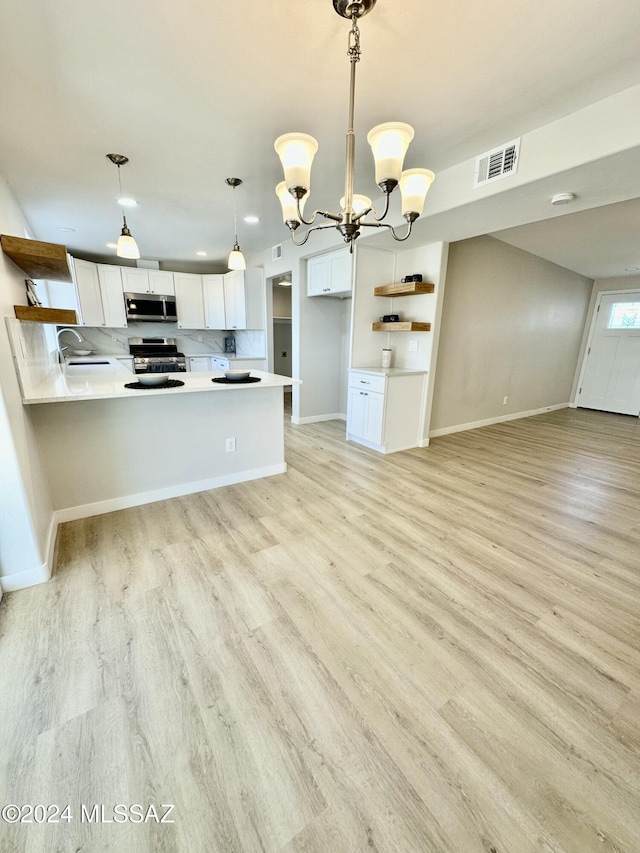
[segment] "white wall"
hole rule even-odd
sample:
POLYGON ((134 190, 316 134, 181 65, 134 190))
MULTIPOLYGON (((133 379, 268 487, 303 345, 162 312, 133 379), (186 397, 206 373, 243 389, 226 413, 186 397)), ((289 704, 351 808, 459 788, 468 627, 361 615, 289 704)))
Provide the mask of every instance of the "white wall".
MULTIPOLYGON (((0 492, 0 582, 6 591, 42 581, 49 577, 55 531, 52 508, 29 415, 23 406, 6 327, 4 321, 0 325, 0 475, 2 485, 0 492)), ((26 304, 24 280, 26 276, 5 254, 0 252, 0 316, 14 316, 14 304, 26 304)), ((4 179, 0 175, 0 233, 18 236, 30 236, 28 225, 17 205, 4 179)), ((42 349, 47 350, 43 327, 35 324, 29 327, 27 334, 42 337, 42 349)))
POLYGON ((431 435, 467 428, 486 421, 501 420, 549 407, 565 405, 569 403, 592 287, 591 280, 489 237, 480 237, 451 244, 444 301, 431 420, 431 435), (505 395, 509 403, 503 405, 505 395))

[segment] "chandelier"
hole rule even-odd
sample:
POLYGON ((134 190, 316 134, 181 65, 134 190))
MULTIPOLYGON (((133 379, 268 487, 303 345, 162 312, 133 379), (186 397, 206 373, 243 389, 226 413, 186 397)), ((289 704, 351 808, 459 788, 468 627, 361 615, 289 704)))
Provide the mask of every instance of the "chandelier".
POLYGON ((361 53, 358 20, 372 9, 377 0, 333 0, 334 10, 343 17, 351 20, 348 44, 348 53, 350 64, 349 123, 346 138, 345 191, 340 203, 341 210, 339 214, 326 211, 315 211, 309 219, 304 218, 304 207, 310 188, 310 173, 314 156, 318 149, 318 143, 312 136, 301 133, 284 134, 275 140, 275 149, 279 156, 284 170, 285 180, 277 185, 276 192, 282 206, 283 220, 290 230, 292 240, 297 246, 306 243, 312 231, 336 227, 353 251, 353 245, 363 227, 388 228, 395 240, 404 241, 410 236, 413 224, 423 211, 426 194, 434 178, 434 173, 426 169, 402 170, 405 155, 415 132, 410 125, 398 122, 389 122, 374 127, 367 136, 375 160, 375 180, 385 197, 384 211, 379 217, 368 197, 354 193, 355 139, 354 126, 355 72, 361 53), (388 223, 383 221, 388 214, 390 195, 399 184, 402 198, 402 214, 408 225, 405 233, 401 235, 388 223), (309 227, 302 239, 296 239, 296 232, 301 224, 309 227), (314 225, 319 216, 332 221, 327 224, 314 225))

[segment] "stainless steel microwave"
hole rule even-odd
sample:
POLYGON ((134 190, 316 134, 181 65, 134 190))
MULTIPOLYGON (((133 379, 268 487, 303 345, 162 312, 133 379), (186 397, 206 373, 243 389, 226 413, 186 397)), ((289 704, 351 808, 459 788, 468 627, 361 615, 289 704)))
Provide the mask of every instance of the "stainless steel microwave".
POLYGON ((141 294, 137 293, 124 293, 127 320, 141 322, 177 322, 177 317, 175 296, 150 293, 141 294))

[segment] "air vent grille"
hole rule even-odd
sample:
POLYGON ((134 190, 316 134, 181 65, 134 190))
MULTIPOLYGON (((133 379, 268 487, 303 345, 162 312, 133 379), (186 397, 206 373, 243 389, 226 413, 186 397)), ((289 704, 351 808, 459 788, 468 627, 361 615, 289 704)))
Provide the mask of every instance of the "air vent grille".
POLYGON ((280 260, 283 256, 283 248, 281 243, 277 245, 272 247, 272 261, 280 260))
POLYGON ((478 187, 513 174, 517 171, 518 158, 519 154, 520 138, 519 138, 482 154, 476 158, 476 164, 474 186, 478 187))

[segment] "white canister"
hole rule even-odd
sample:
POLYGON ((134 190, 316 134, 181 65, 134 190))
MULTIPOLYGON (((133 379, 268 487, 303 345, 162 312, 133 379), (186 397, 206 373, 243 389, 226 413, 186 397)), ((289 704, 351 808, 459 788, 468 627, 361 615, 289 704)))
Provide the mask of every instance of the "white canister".
POLYGON ((391 364, 392 350, 389 348, 382 348, 382 355, 381 364, 382 368, 390 368, 391 364))

